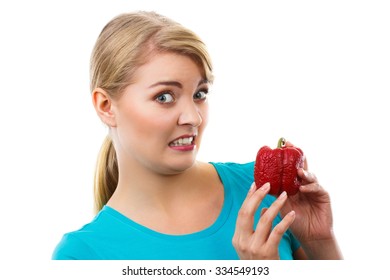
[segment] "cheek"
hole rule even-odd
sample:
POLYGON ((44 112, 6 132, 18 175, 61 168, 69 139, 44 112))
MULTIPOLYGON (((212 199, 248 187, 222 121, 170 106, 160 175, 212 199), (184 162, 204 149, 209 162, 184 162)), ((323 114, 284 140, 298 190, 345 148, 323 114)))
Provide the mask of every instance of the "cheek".
POLYGON ((145 106, 141 106, 137 107, 130 108, 124 116, 120 119, 124 129, 128 131, 129 134, 134 136, 141 141, 141 137, 144 141, 146 137, 149 141, 155 138, 153 136, 161 137, 160 139, 171 132, 170 130, 174 125, 176 121, 175 119, 175 115, 170 112, 162 112, 153 108, 148 108, 145 106))

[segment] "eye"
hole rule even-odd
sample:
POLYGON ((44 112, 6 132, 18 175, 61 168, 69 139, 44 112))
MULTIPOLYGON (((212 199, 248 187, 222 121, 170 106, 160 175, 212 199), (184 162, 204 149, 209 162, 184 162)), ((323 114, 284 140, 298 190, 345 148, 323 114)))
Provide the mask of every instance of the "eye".
POLYGON ((199 91, 195 93, 193 97, 195 98, 193 99, 200 100, 205 100, 207 98, 208 90, 199 90, 199 91))
POLYGON ((165 104, 166 103, 170 103, 174 102, 174 98, 172 93, 168 92, 164 92, 160 94, 154 99, 157 101, 157 102, 165 104))

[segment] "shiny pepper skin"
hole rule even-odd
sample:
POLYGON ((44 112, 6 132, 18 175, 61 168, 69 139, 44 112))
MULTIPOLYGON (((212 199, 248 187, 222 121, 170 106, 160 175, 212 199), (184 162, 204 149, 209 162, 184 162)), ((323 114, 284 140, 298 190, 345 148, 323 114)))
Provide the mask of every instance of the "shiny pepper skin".
POLYGON ((272 149, 268 146, 264 146, 260 148, 257 154, 254 171, 254 177, 257 188, 259 188, 264 184, 268 182, 270 183, 270 189, 269 194, 277 196, 285 190, 289 196, 293 195, 297 193, 301 184, 301 180, 298 175, 297 172, 299 168, 303 168, 304 164, 304 155, 301 149, 296 147, 289 147, 285 146, 286 142, 285 138, 281 138, 278 143, 278 147, 276 149, 272 149))

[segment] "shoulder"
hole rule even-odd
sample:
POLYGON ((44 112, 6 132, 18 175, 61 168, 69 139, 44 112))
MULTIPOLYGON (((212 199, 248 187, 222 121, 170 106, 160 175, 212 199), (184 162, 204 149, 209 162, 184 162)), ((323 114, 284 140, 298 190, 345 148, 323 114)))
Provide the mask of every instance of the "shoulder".
POLYGON ((228 177, 234 179, 242 179, 246 180, 253 181, 254 163, 254 162, 243 163, 227 162, 210 162, 214 167, 217 171, 220 177, 228 177))
MULTIPOLYGON (((240 193, 242 198, 244 199, 250 187, 254 181, 254 168, 255 162, 242 163, 228 162, 209 162, 213 165, 225 187, 231 190, 236 196, 240 193)), ((268 194, 264 199, 262 203, 264 207, 269 207, 276 198, 268 194)))
POLYGON ((78 231, 64 234, 62 238, 55 248, 52 255, 52 260, 68 260, 89 259, 95 259, 94 254, 92 248, 88 246, 88 244, 78 237, 78 231))
POLYGON ((105 209, 102 209, 94 218, 92 221, 86 224, 77 230, 69 232, 64 234, 59 242, 56 246, 53 252, 52 257, 53 260, 76 260, 78 259, 89 260, 100 259, 94 248, 96 248, 95 244, 101 242, 103 236, 106 229, 111 227, 110 223, 112 223, 108 217, 105 209))
POLYGON ((227 193, 231 192, 235 198, 239 197, 244 198, 249 189, 253 182, 254 162, 245 163, 223 162, 210 162, 213 166, 218 174, 221 181, 224 186, 224 188, 227 193))

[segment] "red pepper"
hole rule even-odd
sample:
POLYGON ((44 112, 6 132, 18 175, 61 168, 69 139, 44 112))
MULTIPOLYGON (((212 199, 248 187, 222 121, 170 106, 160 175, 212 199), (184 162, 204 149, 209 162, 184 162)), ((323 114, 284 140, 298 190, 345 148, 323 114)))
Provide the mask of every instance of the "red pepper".
POLYGON ((284 191, 286 191, 288 195, 293 195, 297 193, 301 184, 301 179, 298 175, 297 172, 299 168, 303 168, 304 164, 304 155, 301 149, 296 147, 287 147, 285 138, 280 138, 278 142, 278 146, 275 150, 267 146, 264 146, 260 148, 257 154, 254 171, 254 177, 257 188, 259 188, 264 184, 268 182, 270 183, 270 189, 269 194, 277 196, 284 191))

